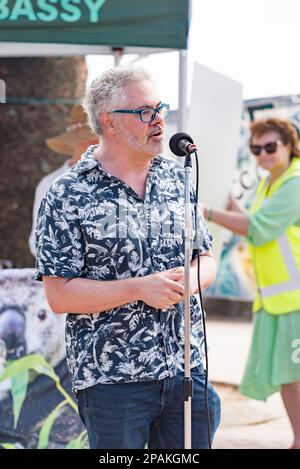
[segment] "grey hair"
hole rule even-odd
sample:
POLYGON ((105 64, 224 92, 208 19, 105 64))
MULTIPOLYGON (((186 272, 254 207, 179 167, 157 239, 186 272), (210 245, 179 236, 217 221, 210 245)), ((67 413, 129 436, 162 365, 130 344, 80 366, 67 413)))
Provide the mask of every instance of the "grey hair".
POLYGON ((84 106, 88 116, 88 122, 93 131, 98 135, 103 134, 100 121, 99 114, 103 112, 110 112, 121 106, 124 101, 124 95, 123 91, 126 86, 132 83, 144 81, 152 82, 151 75, 144 69, 129 67, 131 68, 123 68, 120 67, 107 70, 95 79, 93 81, 87 90, 84 103, 84 106))

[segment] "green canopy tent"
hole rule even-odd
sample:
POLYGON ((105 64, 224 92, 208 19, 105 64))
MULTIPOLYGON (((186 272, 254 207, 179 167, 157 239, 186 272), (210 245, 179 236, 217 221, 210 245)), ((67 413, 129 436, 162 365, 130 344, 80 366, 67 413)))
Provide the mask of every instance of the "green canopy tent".
POLYGON ((0 0, 0 56, 4 57, 85 55, 90 54, 114 54, 116 64, 122 54, 135 54, 142 55, 159 52, 179 50, 179 130, 183 128, 186 98, 186 54, 189 24, 189 16, 190 4, 189 0, 154 0, 150 2, 137 0, 6 0, 0 0))

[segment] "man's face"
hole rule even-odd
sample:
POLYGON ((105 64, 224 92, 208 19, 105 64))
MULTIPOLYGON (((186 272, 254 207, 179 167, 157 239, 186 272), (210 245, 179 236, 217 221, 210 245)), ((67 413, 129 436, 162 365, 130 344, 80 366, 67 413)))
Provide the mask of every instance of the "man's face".
MULTIPOLYGON (((163 148, 164 129, 165 123, 163 117, 158 113, 153 121, 149 123, 145 123, 141 121, 139 114, 119 114, 115 113, 114 118, 115 122, 120 144, 125 145, 135 152, 148 157, 153 158, 162 152, 163 148)), ((133 83, 127 86, 124 91, 125 98, 121 109, 137 110, 147 108, 157 108, 161 102, 155 89, 152 84, 147 81, 133 83)))

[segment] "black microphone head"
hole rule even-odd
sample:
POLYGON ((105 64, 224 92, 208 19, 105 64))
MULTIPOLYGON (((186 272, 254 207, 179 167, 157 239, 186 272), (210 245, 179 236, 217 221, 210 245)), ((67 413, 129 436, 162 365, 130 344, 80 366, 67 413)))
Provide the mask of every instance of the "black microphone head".
POLYGON ((175 133, 171 138, 169 142, 169 147, 172 152, 178 156, 186 156, 186 152, 182 151, 178 146, 179 142, 183 140, 186 140, 192 144, 194 143, 192 139, 188 134, 184 133, 175 133))

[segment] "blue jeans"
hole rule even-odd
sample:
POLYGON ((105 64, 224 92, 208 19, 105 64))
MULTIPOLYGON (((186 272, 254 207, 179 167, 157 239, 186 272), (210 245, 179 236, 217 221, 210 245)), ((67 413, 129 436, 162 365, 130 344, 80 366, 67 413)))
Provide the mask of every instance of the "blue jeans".
MULTIPOLYGON (((80 416, 87 429, 90 447, 94 449, 143 449, 147 443, 149 449, 177 449, 184 448, 184 408, 182 394, 182 386, 183 374, 157 381, 133 383, 100 384, 78 391, 78 407, 80 416)), ((193 388, 194 394, 192 400, 192 449, 208 448, 208 432, 204 390, 205 386, 205 375, 200 366, 192 370, 193 388)), ((212 386, 208 383, 208 395, 211 425, 211 441, 220 422, 220 399, 212 386)))

